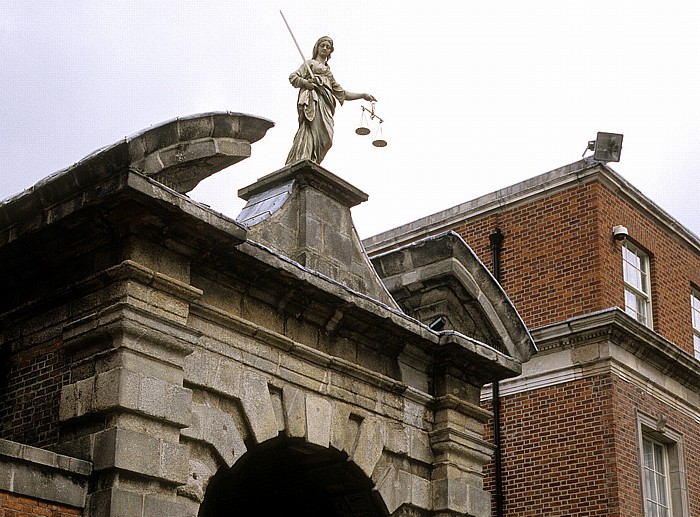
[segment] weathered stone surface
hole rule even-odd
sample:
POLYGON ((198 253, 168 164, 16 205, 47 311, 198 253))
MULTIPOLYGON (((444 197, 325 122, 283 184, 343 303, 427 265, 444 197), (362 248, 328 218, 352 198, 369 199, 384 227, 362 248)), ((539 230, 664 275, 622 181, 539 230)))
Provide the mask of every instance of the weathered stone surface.
POLYGON ((187 484, 178 488, 177 493, 199 503, 203 501, 207 484, 209 480, 214 473, 205 463, 196 459, 189 460, 189 474, 187 484))
POLYGON ((181 502, 154 494, 144 494, 117 487, 101 490, 90 495, 88 506, 88 516, 93 517, 136 516, 153 516, 186 517, 186 506, 181 502))
POLYGON ((408 503, 412 502, 411 490, 412 486, 410 473, 392 467, 381 469, 382 471, 377 482, 377 489, 382 496, 385 503, 390 514, 402 505, 408 503))
POLYGON ((111 517, 119 515, 135 515, 133 516, 143 515, 143 494, 128 491, 120 488, 114 487, 97 491, 90 494, 87 505, 88 515, 96 517, 111 517))
POLYGON ((49 451, 10 441, 0 439, 0 491, 47 500, 80 508, 84 506, 88 490, 88 480, 92 470, 92 463, 49 451))
POLYGON ((150 515, 155 516, 180 517, 186 517, 186 507, 182 502, 153 494, 146 494, 144 498, 143 511, 144 516, 150 515))
POLYGON ((233 416, 209 404, 193 403, 192 408, 192 426, 182 430, 182 435, 211 445, 225 464, 231 466, 246 452, 247 448, 237 426, 237 423, 233 416))
POLYGON ((421 508, 425 509, 433 507, 431 496, 431 481, 419 476, 394 467, 382 467, 375 470, 376 483, 377 489, 381 495, 387 506, 388 511, 392 514, 400 507, 405 505, 409 505, 415 508, 421 508))
POLYGON ((283 397, 286 427, 287 434, 291 437, 296 438, 304 438, 307 434, 307 400, 302 391, 291 386, 285 386, 283 390, 283 397))
POLYGON ((241 403, 248 418, 253 438, 257 443, 261 443, 269 439, 275 438, 278 434, 277 423, 266 379, 252 372, 244 372, 241 390, 241 403))
POLYGON ((256 183, 240 190, 238 195, 249 202, 238 216, 239 221, 249 226, 249 235, 251 239, 270 247, 308 268, 318 272, 391 307, 398 307, 377 277, 363 249, 352 222, 350 208, 366 200, 367 195, 316 164, 309 162, 302 162, 284 168, 260 179, 256 183))
MULTIPOLYGON (((369 262, 353 227, 350 208, 367 199, 365 194, 316 165, 303 163, 284 168, 241 191, 250 200, 244 213, 249 228, 217 214, 153 179, 186 185, 235 156, 244 155, 251 138, 243 118, 225 115, 176 120, 148 130, 86 159, 0 208, 0 260, 7 267, 1 286, 9 296, 0 300, 3 349, 23 351, 45 341, 58 343, 67 357, 57 380, 61 392, 55 448, 93 461, 86 515, 181 515, 210 517, 231 503, 234 491, 253 491, 235 476, 246 471, 258 482, 292 486, 298 471, 313 478, 303 482, 314 498, 320 490, 350 506, 346 514, 385 514, 386 510, 435 514, 483 515, 489 499, 482 489, 482 471, 491 451, 480 438, 488 413, 478 408, 481 384, 519 373, 521 347, 512 344, 528 332, 511 320, 501 292, 491 291, 486 276, 450 238, 403 253, 401 261, 387 257, 385 270, 401 277, 400 296, 425 296, 419 301, 450 309, 448 317, 502 340, 503 350, 457 331, 437 332, 402 312, 369 262), (471 293, 468 302, 487 307, 482 313, 463 311, 464 293, 471 293), (441 288, 425 289, 434 279, 441 288)), ((21 461, 43 466, 54 457, 38 449, 21 461)), ((71 458, 62 457, 52 469, 72 469, 71 458)), ((0 471, 0 484, 12 479, 0 471)))
POLYGON ((62 387, 59 414, 60 419, 65 421, 83 416, 87 414, 121 408, 164 420, 183 427, 190 424, 191 390, 123 368, 116 368, 106 372, 62 387))
POLYGON ((445 512, 446 515, 464 515, 470 517, 489 517, 491 513, 490 495, 486 492, 475 487, 469 484, 462 479, 444 479, 432 481, 433 505, 435 512, 445 512))
POLYGON ((101 470, 114 468, 144 475, 176 484, 184 484, 187 480, 188 459, 187 448, 182 445, 167 442, 149 435, 125 429, 113 428, 95 434, 94 465, 95 470, 101 470))
POLYGON ((383 451, 385 438, 385 431, 380 420, 373 418, 367 418, 362 421, 359 430, 359 435, 357 439, 357 445, 352 456, 353 462, 361 468, 369 478, 371 477, 375 467, 383 451))
POLYGON ((131 167, 181 193, 185 193, 195 188, 200 181, 217 172, 250 156, 252 144, 264 136, 268 129, 274 125, 271 121, 249 115, 227 112, 215 112, 174 119, 155 126, 125 139, 130 153, 131 167))
POLYGON ((332 413, 333 407, 330 401, 321 397, 310 395, 306 395, 306 406, 307 442, 315 444, 324 447, 328 447, 330 442, 332 419, 332 413))
POLYGON ((357 430, 359 426, 356 420, 351 418, 351 410, 349 405, 336 403, 334 409, 332 416, 333 420, 331 434, 331 446, 337 450, 345 452, 350 456, 354 447, 357 430))

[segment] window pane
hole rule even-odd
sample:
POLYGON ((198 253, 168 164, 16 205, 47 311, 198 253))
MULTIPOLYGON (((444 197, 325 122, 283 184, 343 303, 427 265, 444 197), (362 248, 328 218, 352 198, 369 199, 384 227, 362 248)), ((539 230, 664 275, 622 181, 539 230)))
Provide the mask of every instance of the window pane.
POLYGON ((645 293, 649 293, 650 292, 650 288, 648 280, 648 275, 646 271, 642 270, 640 273, 641 290, 645 293))
POLYGON ((692 316, 693 324, 694 329, 700 332, 700 295, 695 291, 691 297, 692 316))
POLYGON ((653 444, 650 440, 644 439, 643 443, 644 459, 644 467, 652 469, 653 467, 653 444))
POLYGON ((658 497, 657 502, 662 507, 666 507, 668 503, 667 501, 666 484, 665 447, 659 444, 654 444, 654 460, 655 466, 658 497))
POLYGON ((645 438, 643 441, 643 461, 644 481, 646 494, 646 511, 649 516, 670 517, 670 511, 668 497, 668 489, 666 467, 667 463, 666 458, 666 446, 654 441, 645 438))
POLYGON ((694 331, 693 341, 694 339, 694 354, 697 359, 700 359, 700 292, 694 289, 691 295, 691 303, 692 323, 694 331))
POLYGON ((658 500, 658 497, 656 481, 652 470, 647 472, 649 492, 648 493, 648 497, 652 504, 652 506, 656 506, 655 502, 658 500))
POLYGON ((648 266, 649 268, 649 264, 647 256, 626 240, 622 247, 623 257, 623 273, 625 285, 625 311, 632 316, 638 321, 647 326, 651 326, 651 293, 648 266))
POLYGON ((658 443, 654 443, 653 446, 655 467, 658 472, 663 472, 664 470, 665 457, 664 456, 664 447, 658 443))
POLYGON ((625 261, 632 265, 636 267, 636 269, 640 269, 641 264, 641 260, 639 256, 635 252, 629 248, 629 246, 626 242, 623 248, 623 257, 625 261))
POLYGON ((641 323, 646 324, 647 320, 646 307, 647 309, 647 303, 645 299, 632 291, 626 290, 625 293, 625 309, 626 313, 633 317, 641 323))
POLYGON ((632 286, 641 291, 643 290, 643 286, 642 273, 637 267, 625 262, 624 275, 625 282, 632 286))

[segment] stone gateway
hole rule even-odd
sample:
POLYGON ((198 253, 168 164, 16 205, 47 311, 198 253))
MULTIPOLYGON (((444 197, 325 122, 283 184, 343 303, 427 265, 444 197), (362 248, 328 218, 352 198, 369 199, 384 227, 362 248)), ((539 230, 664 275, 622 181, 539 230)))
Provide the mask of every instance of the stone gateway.
POLYGON ((203 178, 249 155, 251 147, 273 124, 257 117, 224 112, 172 120, 97 152, 0 205, 0 261, 3 265, 0 336, 4 366, 0 402, 0 471, 0 495, 79 509, 84 516, 210 516, 291 514, 335 516, 490 516, 490 496, 483 488, 483 469, 493 450, 482 438, 489 412, 478 406, 482 385, 518 375, 536 347, 508 298, 466 244, 454 232, 437 235, 369 261, 353 226, 350 209, 368 196, 313 162, 306 161, 284 167, 240 191, 247 204, 237 221, 217 213, 184 195, 203 178), (444 317, 445 328, 437 332, 428 326, 435 317, 444 317))

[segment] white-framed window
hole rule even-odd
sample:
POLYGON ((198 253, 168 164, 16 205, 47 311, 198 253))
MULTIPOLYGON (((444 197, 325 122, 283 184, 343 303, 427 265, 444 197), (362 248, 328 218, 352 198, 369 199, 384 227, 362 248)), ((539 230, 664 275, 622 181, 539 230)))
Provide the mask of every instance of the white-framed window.
POLYGON ((666 425, 666 417, 662 415, 655 419, 642 413, 637 412, 638 438, 639 444, 640 472, 642 479, 642 495, 644 511, 644 517, 689 517, 689 511, 684 453, 683 435, 666 425))
POLYGON ((693 325, 694 357, 700 360, 700 291, 693 289, 691 295, 692 327, 693 325))
POLYGON ((625 296, 625 312, 641 323, 651 328, 652 324, 651 295, 651 289, 649 259, 648 255, 627 240, 622 244, 623 260, 623 268, 625 296))
POLYGON ((671 510, 670 491, 668 469, 668 453, 666 445, 655 440, 644 434, 643 437, 643 451, 642 464, 645 492, 644 497, 646 515, 650 517, 671 517, 671 510))

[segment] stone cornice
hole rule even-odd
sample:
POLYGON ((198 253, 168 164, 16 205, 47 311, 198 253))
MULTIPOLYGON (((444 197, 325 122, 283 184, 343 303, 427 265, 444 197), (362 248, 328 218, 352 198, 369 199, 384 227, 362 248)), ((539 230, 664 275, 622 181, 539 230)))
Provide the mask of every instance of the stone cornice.
MULTIPOLYGON (((249 241, 237 248, 242 252, 249 254, 262 262, 266 262, 276 270, 322 289, 324 293, 336 295, 341 312, 351 313, 358 318, 368 318, 376 329, 383 327, 391 328, 392 335, 401 337, 432 353, 450 354, 459 364, 471 369, 474 373, 489 377, 483 382, 489 382, 494 379, 512 377, 521 373, 521 362, 485 344, 453 331, 436 332, 414 319, 366 295, 352 290, 330 278, 308 269, 262 245, 249 241)), ((339 324, 343 324, 343 318, 339 324)))
POLYGON ((125 261, 96 275, 92 279, 87 279, 85 283, 95 282, 103 276, 112 281, 119 281, 128 279, 137 281, 144 285, 151 286, 158 290, 175 296, 183 300, 190 301, 196 300, 202 296, 202 290, 152 269, 146 267, 132 260, 125 260, 125 261))
POLYGON ((522 370, 522 363, 506 354, 457 332, 449 331, 441 331, 438 347, 431 347, 432 350, 449 357, 450 364, 458 366, 469 372, 472 376, 481 378, 485 384, 490 379, 501 379, 520 374, 522 370), (469 351, 473 353, 468 355, 463 352, 469 351))
POLYGON ((696 390, 700 390, 700 362, 676 345, 630 317, 619 308, 615 307, 606 310, 579 317, 572 318, 563 322, 538 328, 531 332, 541 352, 557 348, 575 347, 579 345, 599 341, 608 341, 620 347, 649 364, 665 375, 668 375, 685 385, 696 390))
MULTIPOLYGON (((46 295, 0 315, 0 324, 11 326, 44 305, 77 296, 84 297, 111 284, 126 281, 132 281, 137 282, 145 286, 149 286, 189 303, 201 297, 202 290, 151 269, 131 260, 126 260, 121 263, 94 274, 78 282, 71 284, 63 289, 46 295)), ((119 295, 108 300, 112 307, 116 307, 119 301, 119 295)), ((86 314, 74 314, 78 319, 88 315, 86 314)))
POLYGON ((251 152, 251 144, 261 139, 274 124, 272 121, 259 117, 225 111, 219 111, 180 117, 155 125, 127 138, 126 142, 129 147, 130 168, 153 178, 178 192, 183 193, 193 190, 200 181, 217 172, 250 156, 251 152))
MULTIPOLYGON (((151 206, 166 210, 183 221, 187 219, 203 228, 211 228, 241 242, 245 241, 246 229, 235 221, 202 205, 143 175, 125 168, 104 170, 94 164, 81 162, 50 181, 50 177, 19 195, 0 204, 0 246, 12 243, 23 236, 41 229, 50 227, 69 216, 85 212, 87 217, 95 217, 93 209, 97 203, 106 202, 111 198, 141 197, 155 203, 151 206)), ((113 153, 118 154, 118 149, 109 149, 113 153)))
MULTIPOLYGON (((425 404, 431 397, 392 378, 344 359, 336 357, 293 340, 284 335, 224 311, 214 306, 199 301, 192 304, 191 309, 192 314, 250 337, 264 344, 278 348, 289 354, 332 371, 338 372, 392 393, 401 394, 421 404, 425 404)), ((198 346, 208 348, 207 342, 201 342, 198 346)), ((237 360, 245 364, 245 358, 237 357, 237 360)), ((254 362, 246 366, 256 367, 258 363, 254 362)), ((220 354, 222 350, 212 349, 220 354)))
MULTIPOLYGON (((532 332, 540 348, 540 353, 535 359, 536 365, 526 364, 525 371, 521 377, 501 382, 500 394, 504 397, 603 375, 618 378, 666 405, 696 421, 700 421, 700 362, 673 344, 639 323, 616 307, 603 311, 575 318, 556 324, 538 328, 532 332)), ((489 385, 482 389, 481 402, 489 401, 493 395, 489 385)))
POLYGON ((70 322, 63 327, 64 346, 73 352, 76 357, 87 356, 92 352, 81 349, 97 344, 98 347, 109 349, 115 346, 129 346, 135 349, 147 348, 156 345, 167 355, 178 358, 172 362, 177 362, 192 352, 201 336, 200 332, 170 319, 163 317, 148 310, 125 303, 120 302, 70 322), (104 340, 104 336, 129 336, 132 342, 117 341, 113 344, 110 340, 104 340))
POLYGON ((453 395, 449 394, 434 398, 431 408, 435 411, 453 410, 476 420, 482 423, 486 423, 488 419, 492 417, 492 413, 474 404, 453 395))
POLYGON ((11 242, 25 234, 50 225, 68 216, 93 205, 98 201, 126 190, 139 193, 197 219, 232 235, 241 241, 245 239, 245 229, 238 223, 182 195, 203 178, 250 155, 250 144, 262 138, 267 130, 274 125, 271 121, 253 116, 228 112, 213 112, 174 119, 151 127, 93 153, 67 168, 50 175, 30 188, 0 203, 0 245, 11 242))
POLYGON ((293 181, 302 186, 308 185, 317 189, 332 198, 349 207, 355 206, 367 200, 368 195, 319 165, 309 161, 302 161, 285 167, 259 179, 253 184, 238 190, 238 196, 247 201, 253 196, 293 181))
POLYGON ((410 242, 451 230, 466 220, 480 218, 539 198, 570 187, 574 185, 598 180, 607 188, 630 203, 641 212, 670 230, 674 236, 700 255, 700 238, 686 228, 606 164, 586 158, 511 186, 496 191, 368 238, 363 241, 368 253, 372 256, 404 245, 410 242))

